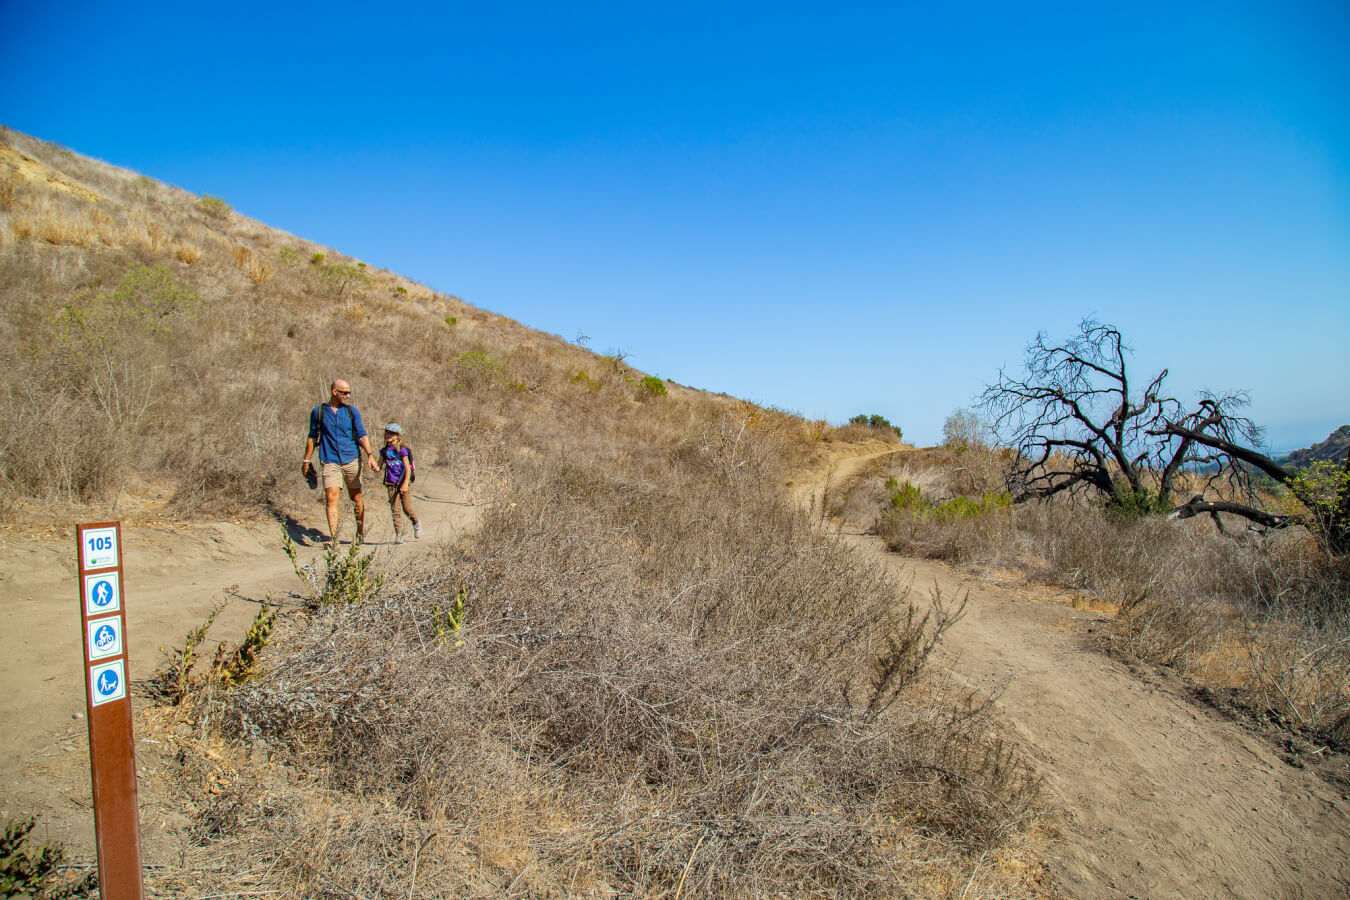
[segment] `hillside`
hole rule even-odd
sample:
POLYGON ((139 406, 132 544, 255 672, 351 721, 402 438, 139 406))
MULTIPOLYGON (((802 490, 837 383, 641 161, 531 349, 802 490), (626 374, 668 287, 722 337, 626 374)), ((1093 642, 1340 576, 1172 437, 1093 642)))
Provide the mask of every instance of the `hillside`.
MULTIPOLYGON (((268 895, 295 897, 949 895, 976 884, 987 896, 1046 897, 1036 777, 979 694, 929 676, 926 662, 956 614, 955 598, 924 597, 818 530, 789 503, 785 486, 852 454, 899 446, 894 430, 828 424, 675 385, 236 214, 222 198, 198 197, 8 130, 0 136, 0 391, 14 420, 0 447, 8 580, 29 572, 6 634, 5 717, 26 722, 5 769, 7 815, 46 810, 83 865, 88 863, 75 728, 31 727, 66 702, 78 679, 33 675, 61 640, 56 602, 61 523, 114 516, 130 523, 157 619, 133 616, 127 627, 183 635, 219 589, 250 612, 265 600, 281 606, 280 625, 257 665, 232 680, 204 669, 147 678, 137 701, 153 896, 268 895), (367 554, 325 560, 313 543, 323 515, 298 474, 305 418, 334 376, 349 380, 368 424, 397 418, 418 450, 420 501, 466 508, 439 544, 400 555, 377 530, 367 554), (281 519, 298 544, 299 583, 278 551, 267 563, 268 518, 281 519)), ((210 644, 242 637, 238 621, 214 627, 210 644)))
POLYGON ((1302 469, 1319 462, 1343 463, 1350 448, 1350 425, 1344 425, 1329 435, 1324 441, 1313 444, 1311 447, 1295 450, 1279 460, 1281 464, 1289 468, 1302 469))

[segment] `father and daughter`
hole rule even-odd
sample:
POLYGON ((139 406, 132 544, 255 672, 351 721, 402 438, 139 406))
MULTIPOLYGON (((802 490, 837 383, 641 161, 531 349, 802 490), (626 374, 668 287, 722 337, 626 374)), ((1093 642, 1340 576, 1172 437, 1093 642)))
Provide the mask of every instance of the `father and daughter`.
POLYGON ((410 488, 417 475, 411 448, 403 443, 403 430, 398 423, 389 423, 384 430, 385 444, 377 455, 369 442, 359 411, 351 402, 351 387, 345 380, 335 379, 330 386, 331 398, 327 404, 321 404, 312 410, 301 472, 312 487, 317 487, 321 475, 325 494, 330 540, 336 540, 340 516, 339 503, 341 490, 344 484, 354 505, 357 543, 364 538, 364 507, 361 483, 361 451, 365 452, 369 469, 383 472, 382 481, 387 490, 395 534, 395 544, 406 541, 399 508, 411 522, 414 538, 421 538, 422 527, 413 509, 410 488), (320 466, 316 468, 313 459, 317 450, 320 466))

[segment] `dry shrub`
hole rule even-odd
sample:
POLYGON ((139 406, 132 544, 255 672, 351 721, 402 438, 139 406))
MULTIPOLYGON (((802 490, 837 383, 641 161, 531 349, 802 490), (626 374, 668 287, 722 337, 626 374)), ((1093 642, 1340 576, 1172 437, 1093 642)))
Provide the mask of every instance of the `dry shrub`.
POLYGON ((968 456, 935 450, 912 455, 863 477, 835 502, 834 511, 874 525, 893 550, 911 555, 944 559, 978 569, 1023 569, 1030 577, 1091 593, 1118 616, 1118 648, 1139 659, 1175 668, 1202 686, 1227 692, 1238 706, 1333 742, 1350 740, 1350 564, 1327 557, 1307 533, 1278 533, 1263 537, 1229 523, 1226 535, 1207 520, 1174 521, 1160 516, 1131 516, 1068 500, 1027 504, 972 517, 923 517, 885 507, 889 498, 879 486, 888 473, 898 473, 936 497, 967 484, 960 465, 968 456), (866 509, 874 497, 879 506, 866 509))
MULTIPOLYGON (((233 739, 265 748, 307 777, 270 810, 253 803, 247 815, 218 816, 198 871, 220 873, 219 889, 241 884, 287 890, 322 871, 336 893, 406 897, 417 865, 422 895, 552 894, 709 897, 902 895, 965 882, 983 854, 1008 852, 1031 810, 1035 784, 1009 747, 991 736, 987 707, 970 701, 955 704, 918 673, 932 641, 955 612, 939 599, 928 617, 911 608, 902 589, 843 545, 820 537, 755 483, 688 454, 663 460, 671 479, 658 488, 640 473, 516 460, 517 490, 491 512, 475 539, 425 569, 403 574, 401 586, 381 600, 319 616, 292 637, 265 676, 206 705, 207 721, 233 739), (462 629, 455 635, 444 616, 462 585, 468 598, 462 629), (337 844, 362 846, 361 858, 330 859, 337 844), (372 814, 372 827, 359 828, 357 814, 372 814)), ((1027 895, 1029 883, 1003 884, 1002 896, 1027 895)))
POLYGON ((184 242, 176 245, 174 249, 174 257, 185 264, 192 265, 202 258, 202 251, 198 246, 184 242))

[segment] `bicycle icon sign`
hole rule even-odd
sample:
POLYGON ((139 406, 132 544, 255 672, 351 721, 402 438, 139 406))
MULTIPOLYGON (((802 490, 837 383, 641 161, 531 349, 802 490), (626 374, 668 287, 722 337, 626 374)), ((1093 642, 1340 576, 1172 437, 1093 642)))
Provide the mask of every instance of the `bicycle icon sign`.
POLYGON ((110 616, 105 618, 88 621, 88 640, 87 644, 89 660, 93 661, 108 657, 121 655, 123 646, 122 633, 122 616, 110 616))
POLYGON ((106 614, 120 609, 120 590, 119 573, 113 573, 85 576, 85 590, 86 612, 89 616, 106 614))

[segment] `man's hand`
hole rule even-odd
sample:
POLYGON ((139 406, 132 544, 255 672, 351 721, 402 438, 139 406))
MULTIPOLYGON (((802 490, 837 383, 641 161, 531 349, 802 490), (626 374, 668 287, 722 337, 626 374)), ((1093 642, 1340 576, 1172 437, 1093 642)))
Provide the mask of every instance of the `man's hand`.
POLYGON ((303 476, 307 474, 308 469, 311 465, 310 461, 306 459, 307 460, 302 460, 301 472, 303 476))
POLYGON ((373 452, 368 453, 368 464, 372 471, 379 471, 379 466, 376 454, 373 452))

